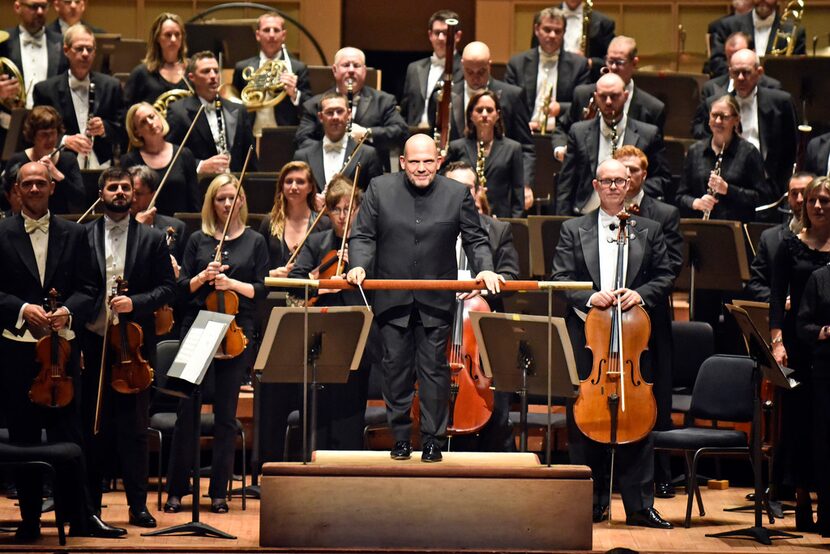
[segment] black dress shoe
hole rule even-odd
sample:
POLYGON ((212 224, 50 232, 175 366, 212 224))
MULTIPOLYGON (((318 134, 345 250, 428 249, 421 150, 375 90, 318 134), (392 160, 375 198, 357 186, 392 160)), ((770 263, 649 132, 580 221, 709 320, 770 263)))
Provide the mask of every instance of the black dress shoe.
POLYGON ((672 529, 673 525, 661 517, 659 513, 653 508, 647 508, 626 516, 626 524, 630 526, 636 526, 653 528, 658 529, 672 529))
POLYGON ((127 534, 127 529, 111 526, 106 523, 97 515, 91 515, 86 521, 86 529, 82 530, 71 528, 69 535, 75 537, 84 536, 88 537, 109 538, 118 538, 127 534))
POLYGON ((131 508, 129 511, 129 524, 146 528, 155 528, 157 525, 157 521, 149 512, 145 506, 140 510, 134 512, 131 508))
POLYGON ((216 513, 228 513, 229 507, 227 501, 223 498, 215 498, 211 500, 211 512, 216 513))
POLYGON ((394 446, 390 452, 390 458, 397 460, 405 460, 410 459, 412 450, 412 446, 410 441, 397 441, 394 446))
POLYGON ((666 498, 674 498, 676 494, 675 491, 675 487, 670 483, 655 483, 655 490, 654 497, 665 499, 666 498))
POLYGON ((440 447, 434 442, 427 442, 422 451, 421 461, 429 463, 439 462, 443 459, 440 447))
POLYGON ((182 507, 181 501, 179 497, 173 496, 168 496, 168 499, 164 505, 163 510, 166 513, 177 513, 181 511, 182 507))
POLYGON ((29 523, 24 522, 20 524, 16 530, 14 536, 14 540, 17 542, 31 542, 41 538, 41 531, 39 522, 29 523))
POLYGON ((600 504, 594 504, 592 511, 592 522, 597 523, 607 520, 609 516, 609 509, 608 505, 600 504))

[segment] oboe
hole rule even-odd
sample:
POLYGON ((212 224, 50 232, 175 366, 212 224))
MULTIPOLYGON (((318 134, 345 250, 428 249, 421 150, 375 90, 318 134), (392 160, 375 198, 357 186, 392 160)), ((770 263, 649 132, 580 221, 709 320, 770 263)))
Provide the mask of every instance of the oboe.
MULTIPOLYGON (((94 137, 90 136, 88 128, 90 120, 93 118, 94 105, 95 101, 95 83, 90 81, 88 95, 88 110, 87 125, 84 133, 90 138, 90 141, 94 143, 94 137)), ((90 169, 90 157, 92 153, 90 153, 85 155, 83 165, 83 169, 87 170, 90 169)))
MULTIPOLYGON (((717 155, 714 167, 710 175, 719 176, 721 175, 722 169, 723 154, 724 148, 721 148, 717 155)), ((703 220, 709 220, 711 215, 711 210, 704 210, 703 220)), ((707 194, 716 197, 716 193, 707 183, 707 194)))
POLYGON ((347 122, 347 135, 350 135, 352 130, 352 117, 353 113, 354 91, 354 87, 352 79, 348 79, 346 83, 347 87, 347 106, 348 114, 349 118, 347 122))

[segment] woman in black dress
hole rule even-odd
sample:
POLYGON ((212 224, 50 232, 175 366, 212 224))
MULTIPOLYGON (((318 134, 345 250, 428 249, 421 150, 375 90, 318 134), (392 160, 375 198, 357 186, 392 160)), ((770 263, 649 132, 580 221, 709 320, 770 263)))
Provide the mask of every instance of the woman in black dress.
MULTIPOLYGON (((169 127, 165 118, 154 109, 149 103, 141 102, 130 107, 126 116, 126 129, 132 149, 120 159, 122 167, 128 168, 139 165, 145 165, 154 170, 161 179, 168 169, 179 146, 165 140, 169 127)), ((179 155, 162 190, 157 199, 155 206, 159 214, 172 215, 176 212, 196 212, 202 204, 198 181, 196 160, 190 150, 185 146, 179 155)))
MULTIPOLYGON (((787 232, 774 257, 771 287, 770 310, 770 327, 772 351, 777 362, 795 370, 794 378, 802 385, 782 395, 782 421, 780 450, 783 460, 776 466, 783 471, 791 471, 796 493, 796 528, 806 532, 814 528, 809 490, 814 470, 824 471, 822 466, 812 468, 811 433, 813 378, 811 371, 811 349, 809 344, 802 341, 796 333, 796 321, 807 280, 815 270, 830 263, 830 178, 815 178, 805 189, 801 217, 802 229, 797 235, 787 232), (788 295, 790 307, 786 308, 788 295)), ((830 525, 826 517, 820 523, 826 530, 830 525)))
POLYGON ((185 80, 186 73, 187 43, 184 21, 176 14, 165 12, 158 15, 151 26, 146 54, 141 64, 134 68, 125 85, 124 94, 126 106, 144 101, 152 104, 164 93, 173 89, 190 90, 185 80))
POLYGON ((32 161, 39 161, 46 165, 52 178, 56 182, 55 191, 49 202, 50 211, 56 214, 81 213, 87 209, 86 196, 76 154, 66 149, 56 151, 59 137, 65 132, 61 117, 52 106, 35 106, 27 116, 23 128, 23 135, 26 141, 34 145, 11 156, 6 165, 7 169, 5 179, 16 180, 16 168, 32 161))
MULTIPOLYGON (((215 359, 205 378, 205 398, 212 400, 215 419, 211 478, 209 490, 212 511, 218 513, 228 512, 228 506, 225 498, 232 475, 236 433, 235 420, 240 382, 253 361, 256 303, 265 297, 266 289, 263 281, 268 269, 267 247, 262 236, 246 227, 247 209, 244 191, 240 191, 237 207, 230 213, 237 182, 235 177, 225 174, 216 177, 208 187, 202 209, 202 230, 191 235, 185 249, 180 284, 188 298, 185 317, 182 323, 182 337, 186 334, 199 311, 205 309, 207 295, 215 290, 235 292, 239 299, 239 311, 235 317, 236 324, 241 327, 249 342, 243 353, 231 359, 215 359), (214 257, 228 216, 231 220, 223 247, 223 262, 214 262, 214 257)), ((195 436, 195 422, 192 415, 192 399, 180 400, 168 473, 168 499, 164 509, 167 513, 181 510, 181 497, 188 492, 188 479, 191 470, 195 436)), ((194 501, 198 501, 199 491, 195 491, 194 501)))
POLYGON ((470 100, 466 112, 466 137, 450 142, 445 164, 455 161, 465 161, 473 167, 478 168, 477 163, 482 152, 484 157, 484 175, 487 184, 481 183, 485 188, 492 215, 499 217, 522 217, 524 206, 524 182, 521 144, 504 136, 504 125, 501 119, 501 110, 498 98, 494 92, 488 90, 474 95, 470 100))
POLYGON ((759 151, 750 143, 741 138, 738 134, 740 123, 740 107, 732 95, 724 95, 711 104, 709 116, 709 124, 713 137, 700 140, 690 147, 684 162, 682 179, 677 192, 677 203, 681 210, 692 216, 710 212, 710 219, 733 220, 744 222, 754 221, 755 207, 767 200, 771 195, 764 176, 763 159, 759 151))

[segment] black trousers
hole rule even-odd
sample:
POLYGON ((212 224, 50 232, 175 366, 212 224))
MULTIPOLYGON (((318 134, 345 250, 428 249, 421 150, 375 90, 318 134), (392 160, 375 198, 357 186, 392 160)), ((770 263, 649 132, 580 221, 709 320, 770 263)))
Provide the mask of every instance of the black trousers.
POLYGON ((87 447, 87 480, 94 509, 100 513, 102 496, 101 489, 102 479, 110 472, 106 471, 115 461, 120 468, 129 507, 136 513, 146 508, 147 486, 149 470, 149 457, 147 431, 149 420, 150 389, 134 394, 122 394, 115 391, 110 384, 111 369, 107 362, 102 391, 102 405, 100 417, 100 431, 96 436, 93 432, 100 370, 100 361, 103 339, 97 334, 88 332, 83 335, 85 368, 82 379, 82 410, 84 434, 87 447))
POLYGON ((382 363, 383 369, 383 394, 386 404, 388 421, 396 441, 409 440, 412 426, 410 411, 415 391, 415 382, 417 378, 420 409, 420 429, 423 442, 436 441, 442 448, 446 447, 450 377, 446 356, 446 350, 449 334, 449 323, 444 323, 435 327, 425 327, 421 321, 417 309, 413 309, 407 328, 381 323, 380 328, 385 346, 385 352, 382 363))
MULTIPOLYGON (((813 401, 812 406, 813 414, 813 459, 815 468, 825 468, 830 458, 830 381, 823 379, 814 379, 812 385, 813 401)), ((815 471, 817 484, 817 522, 819 530, 822 534, 830 533, 830 472, 823 470, 815 471)), ((827 367, 819 368, 815 364, 813 369, 818 369, 822 372, 826 371, 827 367)))
MULTIPOLYGON (((36 405, 29 400, 28 393, 39 369, 35 362, 35 343, 18 342, 0 337, 0 373, 4 382, 1 394, 6 413, 11 445, 32 445, 41 443, 42 430, 45 428, 48 442, 71 442, 83 446, 78 405, 77 379, 75 379, 75 395, 72 402, 64 408, 47 408, 36 405)), ((84 530, 88 516, 92 513, 90 497, 85 484, 85 461, 83 457, 56 466, 55 492, 59 505, 71 507, 65 516, 74 529, 84 530)), ((34 524, 40 521, 42 500, 42 479, 40 471, 16 471, 15 479, 18 492, 21 516, 25 524, 34 524)), ((79 351, 73 347, 68 365, 68 374, 78 376, 79 351)))

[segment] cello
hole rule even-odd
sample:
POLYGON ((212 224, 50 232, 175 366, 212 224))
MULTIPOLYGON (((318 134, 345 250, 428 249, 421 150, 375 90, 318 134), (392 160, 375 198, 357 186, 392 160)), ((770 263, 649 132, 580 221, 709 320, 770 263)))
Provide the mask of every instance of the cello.
MULTIPOLYGON (((35 349, 37 362, 42 366, 29 391, 29 398, 34 403, 47 408, 61 408, 66 406, 72 401, 74 394, 73 379, 67 375, 66 366, 71 354, 71 347, 67 339, 59 335, 58 331, 52 328, 49 334, 39 339, 35 349)), ((47 301, 50 314, 54 313, 59 307, 57 301, 58 293, 54 288, 49 291, 49 297, 47 301)))

